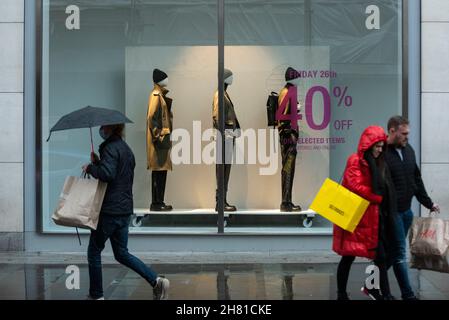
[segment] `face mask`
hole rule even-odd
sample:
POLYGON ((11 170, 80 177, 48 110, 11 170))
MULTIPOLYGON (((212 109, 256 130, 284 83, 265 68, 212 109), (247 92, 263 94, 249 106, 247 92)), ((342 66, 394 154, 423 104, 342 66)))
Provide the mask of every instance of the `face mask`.
POLYGON ((107 140, 110 136, 110 134, 106 134, 103 128, 100 128, 99 133, 101 137, 103 140, 107 140))
POLYGON ((225 84, 232 85, 233 83, 233 76, 228 77, 226 80, 225 78, 225 82, 224 80, 225 84))
POLYGON ((164 88, 168 86, 168 78, 165 79, 158 83, 161 87, 165 87, 164 88))

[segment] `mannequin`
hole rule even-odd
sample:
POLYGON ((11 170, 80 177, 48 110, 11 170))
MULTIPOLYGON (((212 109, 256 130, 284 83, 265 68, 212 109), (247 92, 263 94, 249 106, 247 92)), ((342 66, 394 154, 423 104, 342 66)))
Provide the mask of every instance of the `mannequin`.
POLYGON ((168 84, 168 77, 166 73, 158 69, 154 69, 153 76, 154 88, 149 98, 147 118, 147 169, 152 171, 152 198, 150 208, 151 211, 170 211, 174 208, 170 205, 164 203, 167 172, 172 170, 172 164, 170 156, 172 145, 170 138, 171 133, 173 129, 173 119, 172 104, 173 100, 167 97, 168 92, 167 88, 168 84))
MULTIPOLYGON (((282 160, 282 176, 281 180, 282 192, 282 202, 280 208, 281 212, 298 212, 302 210, 300 206, 294 205, 292 201, 292 191, 294 179, 297 151, 297 144, 299 136, 299 132, 291 127, 291 121, 278 121, 278 126, 280 139, 282 160)), ((297 87, 299 85, 300 75, 297 71, 290 67, 287 70, 285 75, 286 85, 281 91, 279 95, 279 102, 278 104, 280 107, 290 88, 293 86, 297 87)), ((284 114, 290 114, 290 102, 288 102, 284 114)))
MULTIPOLYGON (((233 212, 238 211, 236 207, 228 203, 227 199, 228 187, 232 163, 233 153, 235 145, 235 139, 239 137, 241 128, 234 109, 234 106, 227 92, 228 87, 233 84, 233 72, 226 68, 224 73, 225 91, 224 99, 225 121, 225 165, 225 195, 224 193, 225 204, 224 211, 229 212, 233 212)), ((219 129, 218 120, 219 122, 218 105, 218 89, 214 95, 213 110, 213 121, 214 127, 217 131, 219 129)), ((218 187, 216 193, 216 211, 218 211, 218 187)), ((217 182, 219 172, 217 164, 216 170, 217 182)))

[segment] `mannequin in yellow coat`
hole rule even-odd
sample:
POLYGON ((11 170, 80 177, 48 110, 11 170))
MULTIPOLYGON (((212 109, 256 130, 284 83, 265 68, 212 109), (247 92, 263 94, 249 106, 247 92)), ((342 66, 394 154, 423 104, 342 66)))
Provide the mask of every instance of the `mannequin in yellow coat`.
POLYGON ((152 211, 170 211, 174 208, 170 205, 166 205, 164 201, 167 175, 167 172, 172 170, 172 163, 170 155, 172 144, 170 140, 171 133, 173 129, 172 99, 167 97, 168 91, 166 87, 168 86, 168 77, 166 73, 156 68, 153 73, 154 88, 150 95, 149 99, 147 117, 147 131, 146 135, 147 145, 147 169, 152 171, 152 199, 150 209, 152 211))

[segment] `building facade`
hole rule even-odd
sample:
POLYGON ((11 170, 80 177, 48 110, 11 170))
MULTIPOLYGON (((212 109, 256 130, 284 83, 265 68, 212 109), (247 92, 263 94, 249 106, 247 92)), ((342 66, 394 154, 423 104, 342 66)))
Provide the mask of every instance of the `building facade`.
MULTIPOLYGON (((84 246, 79 246, 74 230, 56 226, 51 218, 66 176, 79 176, 81 165, 89 161, 90 142, 88 129, 56 133, 46 142, 50 129, 62 115, 89 105, 107 107, 121 111, 135 122, 126 129, 126 140, 136 154, 135 211, 131 231, 133 249, 140 251, 290 251, 331 250, 332 225, 323 218, 279 212, 281 171, 277 140, 267 128, 265 105, 268 94, 285 86, 284 71, 289 65, 302 72, 298 95, 302 114, 293 200, 306 210, 326 177, 340 179, 347 157, 354 152, 362 129, 371 124, 385 125, 389 117, 398 114, 408 115, 412 125, 411 141, 419 156, 425 183, 432 198, 440 204, 444 215, 449 204, 446 180, 449 152, 446 147, 444 103, 448 92, 445 33, 448 26, 449 8, 445 1, 380 1, 375 5, 366 0, 338 1, 233 2, 225 1, 222 9, 217 1, 190 1, 171 3, 121 1, 7 0, 0 4, 1 55, 0 108, 4 122, 0 158, 0 216, 0 249, 11 251, 85 251, 84 246), (214 143, 205 138, 212 123, 211 106, 217 85, 216 74, 221 62, 217 57, 220 50, 224 50, 224 66, 233 70, 234 82, 229 90, 247 140, 240 148, 247 152, 242 163, 233 166, 228 199, 237 205, 238 212, 226 219, 227 227, 220 233, 215 212, 215 166, 208 161, 206 149, 214 143), (148 97, 152 89, 152 71, 161 67, 169 76, 169 86, 181 154, 168 178, 166 197, 176 210, 165 215, 150 212, 150 174, 146 168, 145 119, 148 97), (274 162, 251 152, 250 144, 276 156, 274 162), (224 29, 219 23, 224 12, 224 29)), ((94 141, 97 146, 101 141, 95 129, 94 141)), ((415 214, 426 214, 415 204, 415 214)))

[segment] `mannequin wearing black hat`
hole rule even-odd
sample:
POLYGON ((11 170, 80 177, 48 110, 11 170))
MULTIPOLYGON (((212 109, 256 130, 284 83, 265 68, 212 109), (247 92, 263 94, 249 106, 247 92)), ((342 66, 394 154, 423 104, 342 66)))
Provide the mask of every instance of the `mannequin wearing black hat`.
MULTIPOLYGON (((228 186, 230 177, 233 154, 235 143, 235 139, 239 137, 240 133, 240 124, 236 115, 233 103, 227 91, 228 87, 233 84, 233 72, 226 68, 224 74, 225 82, 225 95, 224 99, 225 119, 225 193, 224 197, 225 203, 224 211, 229 212, 234 212, 238 209, 235 206, 228 204, 227 199, 228 186)), ((218 90, 214 94, 213 109, 213 124, 215 129, 218 130, 218 122, 219 118, 218 109, 218 90)), ((218 190, 216 190, 216 211, 218 211, 218 190)), ((218 164, 216 167, 217 182, 218 180, 218 164)))
MULTIPOLYGON (((292 191, 294 179, 297 153, 297 143, 299 135, 299 131, 292 129, 290 121, 278 121, 278 126, 280 138, 282 161, 282 176, 281 180, 282 192, 282 202, 280 208, 281 212, 297 212, 302 210, 300 206, 294 205, 292 201, 292 191)), ((293 68, 289 67, 286 71, 285 78, 287 84, 281 91, 279 95, 279 101, 278 105, 281 106, 281 104, 286 97, 290 88, 294 86, 298 86, 300 79, 300 73, 293 68)), ((290 102, 288 102, 284 112, 284 114, 290 114, 290 102)))
POLYGON ((173 100, 167 97, 169 91, 165 88, 168 86, 168 74, 158 69, 154 69, 153 76, 154 88, 149 98, 147 118, 147 166, 148 170, 152 170, 152 199, 150 209, 152 211, 172 211, 173 207, 164 203, 167 172, 172 170, 172 164, 170 154, 172 145, 170 139, 173 126, 173 119, 172 104, 173 100))

